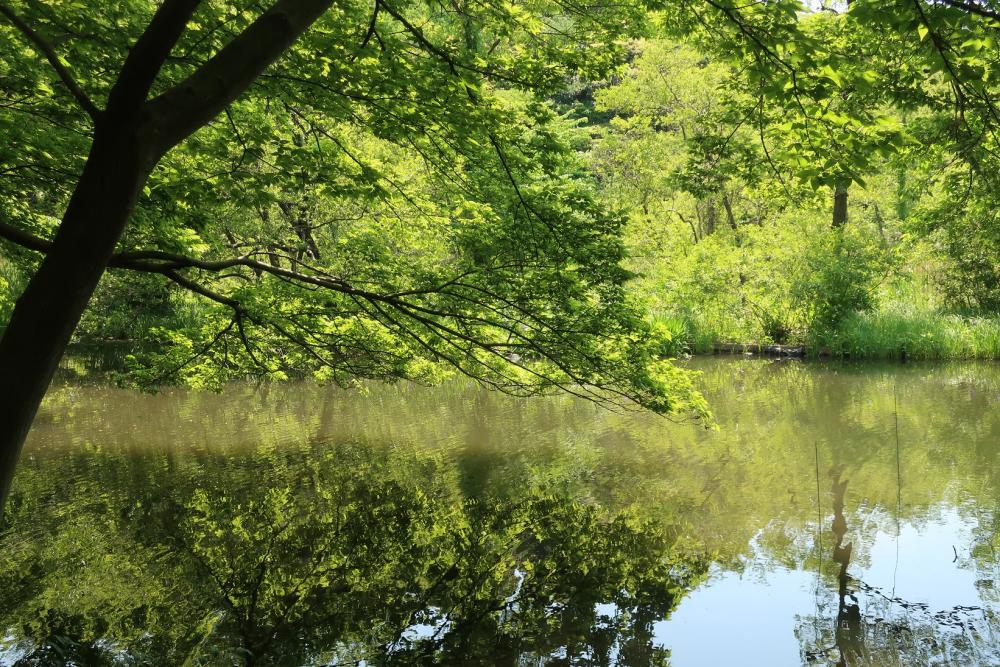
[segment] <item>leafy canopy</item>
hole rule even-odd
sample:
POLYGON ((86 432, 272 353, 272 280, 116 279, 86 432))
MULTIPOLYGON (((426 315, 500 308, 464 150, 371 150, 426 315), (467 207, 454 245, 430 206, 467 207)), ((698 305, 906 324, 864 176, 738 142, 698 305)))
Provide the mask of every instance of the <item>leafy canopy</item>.
MULTIPOLYGON (((626 292, 621 216, 596 203, 593 184, 576 153, 574 126, 545 97, 570 76, 602 77, 621 57, 621 35, 645 23, 641 4, 600 7, 548 2, 437 5, 379 1, 338 3, 224 114, 166 156, 151 176, 110 267, 154 275, 171 283, 166 316, 122 333, 156 343, 154 354, 136 355, 129 380, 149 385, 174 379, 213 387, 232 377, 282 378, 307 375, 347 385, 359 378, 435 380, 456 371, 508 392, 526 395, 562 388, 603 402, 643 405, 662 412, 706 412, 687 376, 657 357, 660 342, 626 292)), ((74 3, 11 3, 6 8, 0 55, 0 132, 11 139, 0 150, 0 218, 6 238, 43 252, 83 166, 91 138, 89 120, 19 23, 27 24, 66 63, 85 96, 100 106, 130 45, 148 22, 157 3, 134 2, 105 7, 74 3)), ((153 95, 175 83, 219 49, 258 15, 254 4, 204 2, 197 11, 154 86, 153 95)), ((35 253, 7 244, 3 263, 17 273, 9 289, 15 295, 38 261, 35 253)), ((150 288, 127 279, 116 287, 143 296, 150 288)), ((100 334, 102 314, 93 312, 83 327, 100 334)))

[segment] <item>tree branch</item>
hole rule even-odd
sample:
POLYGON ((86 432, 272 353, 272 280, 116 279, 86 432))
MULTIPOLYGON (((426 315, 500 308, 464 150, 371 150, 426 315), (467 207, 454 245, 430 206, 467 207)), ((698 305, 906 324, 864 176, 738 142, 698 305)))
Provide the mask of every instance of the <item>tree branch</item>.
POLYGON ((376 0, 376 6, 381 7, 401 24, 406 31, 412 36, 423 49, 445 63, 453 74, 458 75, 457 69, 461 69, 476 73, 485 77, 494 78, 527 88, 531 87, 530 81, 520 79, 514 75, 485 69, 463 62, 429 40, 420 28, 408 21, 404 15, 387 2, 383 0, 376 0))
POLYGON ((165 152, 214 118, 250 86, 257 77, 278 58, 333 4, 333 0, 278 0, 273 6, 182 82, 147 103, 147 108, 156 125, 159 152, 165 152))
POLYGON ((380 2, 376 0, 371 18, 363 40, 360 46, 360 49, 364 49, 367 45, 372 37, 376 34, 377 20, 380 7, 380 2))
POLYGON ((233 309, 238 317, 242 317, 245 312, 239 301, 227 297, 201 285, 172 270, 165 270, 161 273, 172 281, 192 292, 196 293, 233 309))
POLYGON ((186 27, 200 0, 165 0, 155 13, 149 24, 130 50, 114 85, 109 94, 108 109, 113 112, 119 110, 129 113, 137 111, 144 102, 161 68, 186 27))
POLYGON ((979 16, 1000 21, 1000 13, 989 9, 978 4, 961 0, 938 0, 942 3, 953 8, 960 9, 979 16))
MULTIPOLYGON (((614 379, 587 378, 571 365, 564 363, 514 325, 504 322, 505 314, 472 298, 441 289, 442 293, 482 305, 500 318, 495 320, 472 314, 450 313, 403 297, 427 293, 421 290, 390 293, 379 293, 355 287, 346 281, 299 262, 309 273, 257 261, 248 256, 216 260, 203 260, 157 250, 115 253, 108 263, 108 267, 159 274, 186 289, 233 310, 235 318, 226 331, 238 325, 243 344, 260 367, 241 328, 244 318, 256 324, 273 328, 285 338, 301 347, 323 364, 333 367, 337 364, 326 359, 313 350, 315 346, 285 330, 275 322, 265 322, 252 315, 239 300, 216 291, 180 273, 184 269, 195 269, 218 274, 228 268, 245 267, 261 273, 266 273, 305 289, 325 289, 345 295, 356 303, 362 312, 381 320, 416 342, 431 355, 439 356, 467 376, 505 392, 519 395, 544 391, 546 387, 559 388, 586 399, 622 407, 635 399, 615 386, 614 379), (523 348, 553 363, 563 375, 561 379, 510 358, 506 350, 523 348), (496 327, 518 339, 517 343, 482 340, 466 330, 468 324, 496 327), (461 356, 451 356, 429 341, 419 336, 391 312, 418 325, 443 346, 455 349, 461 356), (539 384, 529 385, 502 372, 499 364, 510 364, 533 376, 539 384), (470 354, 468 350, 479 350, 490 356, 486 360, 470 354)), ((0 236, 24 247, 44 253, 52 248, 50 242, 0 222, 0 236)), ((528 326, 537 333, 548 331, 561 338, 566 330, 539 322, 539 328, 528 326)), ((503 301, 524 317, 532 320, 533 314, 508 301, 503 301)), ((443 284, 462 285, 458 278, 443 284)), ((584 350, 574 350, 586 356, 591 356, 584 350)))
POLYGON ((69 71, 63 64, 51 44, 32 28, 5 4, 0 3, 0 13, 8 19, 35 47, 49 62, 63 83, 85 112, 94 120, 98 119, 100 112, 69 71))
POLYGON ((43 253, 47 253, 51 248, 51 242, 31 234, 6 223, 0 220, 0 237, 27 249, 43 253))

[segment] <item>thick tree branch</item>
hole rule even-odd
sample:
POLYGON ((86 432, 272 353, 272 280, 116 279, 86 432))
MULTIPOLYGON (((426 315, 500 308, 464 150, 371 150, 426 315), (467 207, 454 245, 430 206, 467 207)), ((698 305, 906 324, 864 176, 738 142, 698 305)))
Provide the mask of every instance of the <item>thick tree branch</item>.
POLYGON ((147 106, 156 128, 159 153, 165 152, 214 118, 250 86, 259 75, 276 60, 333 4, 333 0, 279 0, 273 6, 181 83, 150 101, 147 106))
MULTIPOLYGON (((178 270, 192 268, 216 273, 231 268, 240 266, 320 287, 366 296, 368 292, 353 289, 346 281, 329 276, 305 274, 252 259, 248 256, 244 256, 220 260, 201 260, 178 254, 159 251, 139 251, 113 254, 108 264, 108 267, 163 274, 174 281, 178 270)), ((47 254, 54 244, 49 240, 38 237, 0 220, 0 237, 27 249, 47 254)))
POLYGON ((165 0, 156 12, 145 30, 130 50, 119 75, 109 95, 108 104, 109 111, 115 112, 120 110, 129 113, 137 112, 145 101, 155 79, 174 46, 178 41, 200 0, 165 0))
POLYGON ((0 237, 27 249, 43 253, 47 253, 50 249, 52 245, 50 241, 40 238, 6 223, 0 220, 0 237))
POLYGON ((92 119, 97 120, 100 112, 59 58, 52 45, 33 29, 5 4, 0 3, 0 13, 8 19, 35 47, 48 61, 64 84, 82 108, 92 119))

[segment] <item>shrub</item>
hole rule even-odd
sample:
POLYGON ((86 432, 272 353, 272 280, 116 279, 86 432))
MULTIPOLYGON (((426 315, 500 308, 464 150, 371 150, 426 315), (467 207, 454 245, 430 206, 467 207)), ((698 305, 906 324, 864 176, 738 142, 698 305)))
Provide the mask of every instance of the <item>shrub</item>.
POLYGON ((871 311, 876 304, 876 291, 892 265, 890 252, 874 241, 866 238, 853 227, 847 226, 834 229, 828 229, 813 236, 806 249, 805 268, 794 282, 793 291, 798 308, 804 309, 811 340, 836 330, 849 315, 871 311))

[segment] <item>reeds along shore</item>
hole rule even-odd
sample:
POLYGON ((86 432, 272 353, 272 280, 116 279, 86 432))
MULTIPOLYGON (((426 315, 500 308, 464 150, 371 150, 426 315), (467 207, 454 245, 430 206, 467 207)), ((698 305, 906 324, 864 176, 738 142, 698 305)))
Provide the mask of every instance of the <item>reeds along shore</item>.
POLYGON ((671 332, 670 356, 713 354, 750 354, 775 357, 824 357, 883 360, 1000 360, 1000 319, 895 309, 875 312, 850 314, 835 330, 802 336, 799 340, 779 343, 772 341, 734 341, 693 320, 681 317, 656 318, 671 332))

